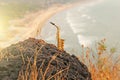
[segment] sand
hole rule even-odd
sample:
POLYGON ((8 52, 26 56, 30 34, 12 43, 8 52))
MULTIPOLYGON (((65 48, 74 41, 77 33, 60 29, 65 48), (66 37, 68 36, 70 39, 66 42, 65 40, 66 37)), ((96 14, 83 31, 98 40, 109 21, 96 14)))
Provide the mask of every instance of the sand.
POLYGON ((37 14, 32 16, 33 20, 30 20, 30 22, 25 29, 25 27, 15 27, 11 26, 11 27, 16 28, 16 29, 15 33, 13 29, 13 31, 10 31, 9 35, 13 35, 14 36, 9 38, 9 36, 5 36, 6 38, 5 39, 7 40, 0 41, 0 47, 1 49, 9 46, 12 44, 14 44, 20 41, 22 41, 29 38, 29 37, 33 37, 34 38, 38 35, 40 34, 41 30, 41 29, 44 25, 47 20, 57 13, 58 13, 69 8, 73 6, 73 4, 68 4, 64 5, 55 5, 45 10, 41 10, 35 13, 37 13, 37 14))
MULTIPOLYGON (((24 41, 24 40, 29 38, 30 37, 34 38, 39 35, 40 35, 41 30, 42 28, 48 20, 50 18, 57 13, 61 12, 62 11, 66 10, 72 7, 76 6, 81 3, 85 1, 81 1, 76 3, 71 4, 59 5, 55 5, 45 10, 41 10, 32 15, 33 20, 30 19, 29 25, 28 23, 26 28, 24 27, 17 27, 19 31, 16 33, 15 34, 13 30, 13 32, 15 36, 9 39, 6 40, 8 41, 6 41, 1 42, 0 40, 0 47, 1 49, 9 46, 12 44, 14 44, 20 41, 24 41)), ((25 22, 24 19, 23 20, 22 18, 23 22, 25 22)), ((29 17, 28 20, 29 22, 29 17)))
POLYGON ((41 12, 39 13, 41 14, 37 14, 35 19, 28 25, 29 29, 28 27, 29 32, 28 30, 27 33, 20 38, 23 40, 30 38, 28 37, 33 37, 34 38, 39 35, 40 35, 41 30, 42 28, 48 20, 50 18, 57 13, 58 13, 65 10, 69 9, 81 4, 82 6, 82 3, 87 3, 90 1, 86 0, 84 1, 82 1, 76 2, 72 4, 57 5, 55 5, 49 8, 48 9, 41 12))

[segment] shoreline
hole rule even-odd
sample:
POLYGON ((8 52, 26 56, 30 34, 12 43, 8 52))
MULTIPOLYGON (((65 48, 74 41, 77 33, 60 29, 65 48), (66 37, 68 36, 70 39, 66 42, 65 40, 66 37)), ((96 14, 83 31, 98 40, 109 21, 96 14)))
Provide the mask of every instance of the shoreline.
POLYGON ((11 45, 12 44, 14 44, 18 42, 23 41, 26 39, 30 38, 30 37, 34 38, 39 34, 40 34, 42 28, 45 24, 46 21, 54 15, 60 12, 68 9, 76 5, 77 4, 79 3, 72 3, 74 4, 69 3, 69 4, 58 5, 54 5, 47 9, 38 11, 37 13, 39 14, 35 15, 34 19, 31 21, 30 20, 30 24, 27 25, 26 30, 25 29, 22 33, 21 31, 20 33, 15 35, 15 37, 13 37, 10 39, 4 42, 0 42, 1 44, 0 45, 0 49, 3 49, 11 45))
MULTIPOLYGON (((50 26, 49 22, 52 21, 56 23, 57 24, 59 24, 61 31, 61 39, 62 37, 65 41, 65 43, 64 47, 67 52, 70 52, 74 50, 76 52, 75 56, 77 54, 78 56, 81 51, 80 48, 81 48, 81 44, 78 42, 82 40, 77 39, 79 38, 76 36, 80 34, 74 34, 76 33, 72 30, 75 29, 75 28, 76 27, 72 28, 72 23, 74 23, 74 18, 75 16, 75 20, 76 18, 78 19, 80 15, 82 14, 81 12, 83 12, 81 11, 80 10, 78 14, 77 13, 77 10, 83 8, 88 8, 90 6, 98 4, 97 0, 96 2, 91 1, 93 2, 88 1, 90 2, 81 2, 80 4, 76 5, 71 8, 66 10, 59 13, 58 13, 48 20, 42 30, 42 34, 39 36, 37 37, 40 38, 38 37, 43 38, 41 39, 45 40, 50 43, 56 44, 55 37, 56 30, 51 27, 48 26, 50 26), (69 18, 72 16, 73 18, 69 18), (75 46, 70 46, 73 45, 75 46), (79 16, 76 16, 78 15, 79 15, 79 16), (69 15, 70 14, 72 15, 69 15), (66 35, 67 34, 69 35, 66 35)), ((77 27, 77 31, 79 31, 79 27, 77 27)), ((80 20, 76 20, 75 24, 76 22, 80 22, 78 21, 80 20)), ((75 25, 78 26, 80 25, 75 25)))
POLYGON ((55 6, 57 5, 54 5, 51 7, 47 9, 42 11, 40 14, 41 15, 36 16, 38 17, 29 25, 32 27, 32 30, 27 33, 26 35, 22 36, 25 40, 26 39, 30 37, 34 37, 34 38, 38 36, 39 34, 40 36, 39 32, 40 33, 42 28, 48 20, 49 19, 54 15, 58 13, 69 9, 77 6, 81 4, 82 5, 84 5, 86 3, 91 2, 87 0, 86 1, 82 1, 74 2, 73 4, 71 3, 61 5, 55 6), (40 18, 43 17, 45 18, 40 18))
POLYGON ((81 4, 81 5, 86 3, 87 2, 87 3, 91 1, 87 1, 88 0, 84 1, 79 1, 72 4, 72 3, 65 4, 61 5, 54 5, 47 9, 38 11, 37 13, 39 14, 35 15, 36 16, 32 18, 35 18, 30 22, 31 23, 27 25, 26 30, 21 33, 23 34, 19 34, 12 38, 8 41, 3 43, 4 44, 0 44, 3 46, 0 46, 1 50, 2 49, 11 45, 12 44, 14 44, 18 42, 23 41, 26 39, 31 38, 29 37, 35 38, 39 35, 40 35, 42 27, 43 27, 48 20, 49 19, 54 15, 65 10, 72 8, 80 4, 81 4))

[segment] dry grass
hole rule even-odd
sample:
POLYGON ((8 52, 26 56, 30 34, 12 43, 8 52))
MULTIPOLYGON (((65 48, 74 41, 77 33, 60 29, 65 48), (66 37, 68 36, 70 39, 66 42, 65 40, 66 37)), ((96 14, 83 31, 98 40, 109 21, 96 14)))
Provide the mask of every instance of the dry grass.
MULTIPOLYGON (((120 78, 120 55, 116 54, 117 53, 117 49, 115 48, 109 48, 111 49, 107 48, 105 41, 107 40, 104 39, 97 43, 96 48, 95 46, 96 50, 92 50, 91 48, 84 48, 86 47, 82 46, 82 54, 85 54, 81 56, 80 57, 80 61, 81 61, 88 66, 89 71, 90 71, 92 76, 92 80, 119 80, 120 78)), ((48 64, 46 69, 43 73, 42 67, 39 68, 36 66, 36 64, 38 52, 42 49, 43 45, 38 51, 36 47, 35 53, 31 56, 33 57, 34 56, 33 64, 31 64, 32 62, 31 63, 31 58, 27 57, 27 64, 26 61, 24 58, 24 56, 21 52, 21 57, 23 61, 23 64, 26 64, 26 68, 22 67, 20 72, 19 73, 18 80, 52 80, 52 79, 57 80, 65 80, 58 77, 62 75, 62 72, 67 71, 69 68, 69 66, 66 68, 57 72, 56 74, 50 76, 46 79, 46 75, 49 70, 51 62, 56 59, 57 55, 56 53, 55 55, 51 57, 51 59, 48 64), (39 79, 38 76, 41 75, 42 77, 42 79, 39 79)), ((3 58, 9 59, 7 57, 9 56, 10 58, 10 54, 4 54, 4 56, 1 52, 0 55, 0 61, 3 58)), ((41 65, 42 66, 44 65, 44 60, 41 65)), ((20 49, 22 49, 21 47, 20 49)), ((12 58, 12 55, 11 56, 12 58)))
POLYGON ((116 48, 114 48, 108 49, 105 43, 106 40, 104 40, 106 39, 102 40, 98 43, 96 47, 96 51, 91 50, 93 49, 88 48, 84 48, 84 46, 82 46, 83 53, 81 53, 86 55, 81 56, 80 59, 81 60, 88 66, 89 70, 90 71, 92 76, 92 80, 120 80, 120 55, 116 54, 116 48))
MULTIPOLYGON (((114 57, 116 54, 116 48, 114 48, 108 49, 105 43, 106 39, 102 40, 97 44, 96 49, 94 52, 91 48, 84 48, 84 46, 82 46, 82 52, 84 53, 81 53, 86 55, 82 55, 80 58, 81 61, 88 66, 89 71, 90 71, 92 76, 92 80, 119 80, 120 78, 120 55, 119 55, 115 57, 114 57)), ((27 61, 27 65, 26 69, 21 69, 21 71, 19 73, 18 80, 53 80, 53 79, 56 80, 63 80, 65 79, 61 79, 59 76, 63 74, 61 73, 69 69, 69 66, 65 69, 59 71, 55 74, 51 76, 50 76, 46 79, 46 75, 49 70, 51 62, 58 56, 55 53, 54 57, 53 55, 47 66, 46 70, 43 72, 42 68, 37 68, 36 64, 37 54, 38 56, 38 51, 35 51, 34 56, 34 61, 32 65, 31 62, 31 58, 28 58, 27 61), (41 75, 42 77, 42 79, 39 79, 38 76, 41 75)), ((23 58, 23 62, 25 65, 24 57, 21 53, 22 60, 23 58)), ((41 66, 44 65, 44 60, 41 65, 41 66)), ((42 46, 40 49, 41 50, 42 46)))
MULTIPOLYGON (((20 71, 19 72, 18 79, 16 80, 65 80, 60 78, 60 77, 62 74, 62 72, 67 71, 69 68, 69 66, 66 68, 57 72, 56 74, 50 76, 46 79, 47 72, 49 71, 50 67, 52 61, 56 59, 56 57, 60 54, 56 54, 51 57, 51 59, 48 64, 44 72, 42 69, 42 67, 41 67, 38 68, 36 62, 37 64, 37 60, 38 52, 42 49, 43 45, 38 51, 36 47, 36 50, 34 54, 34 57, 33 64, 30 63, 32 63, 31 60, 32 57, 28 58, 30 57, 27 57, 27 65, 25 69, 24 68, 24 64, 26 64, 25 61, 23 54, 21 52, 21 57, 23 61, 23 65, 20 71)), ((42 66, 44 65, 44 59, 41 65, 42 66)))

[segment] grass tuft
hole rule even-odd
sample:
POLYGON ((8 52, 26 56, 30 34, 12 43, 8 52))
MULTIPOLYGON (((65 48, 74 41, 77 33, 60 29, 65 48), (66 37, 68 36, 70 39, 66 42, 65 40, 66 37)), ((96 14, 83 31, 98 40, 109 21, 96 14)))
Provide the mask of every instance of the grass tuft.
POLYGON ((83 53, 81 53, 86 55, 81 56, 80 59, 82 62, 86 64, 88 68, 91 73, 92 77, 92 80, 119 80, 120 78, 120 55, 118 55, 116 51, 117 51, 116 48, 114 48, 108 49, 105 42, 107 41, 105 39, 101 40, 101 41, 97 43, 97 47, 95 51, 94 51, 90 48, 84 48, 86 47, 82 46, 83 53))

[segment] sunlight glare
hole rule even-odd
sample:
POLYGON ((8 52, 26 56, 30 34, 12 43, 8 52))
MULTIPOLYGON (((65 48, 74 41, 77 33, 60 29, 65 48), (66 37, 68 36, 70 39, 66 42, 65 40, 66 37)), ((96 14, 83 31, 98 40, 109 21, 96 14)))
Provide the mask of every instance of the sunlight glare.
POLYGON ((1 18, 0 20, 0 40, 3 36, 4 30, 4 28, 1 18))

